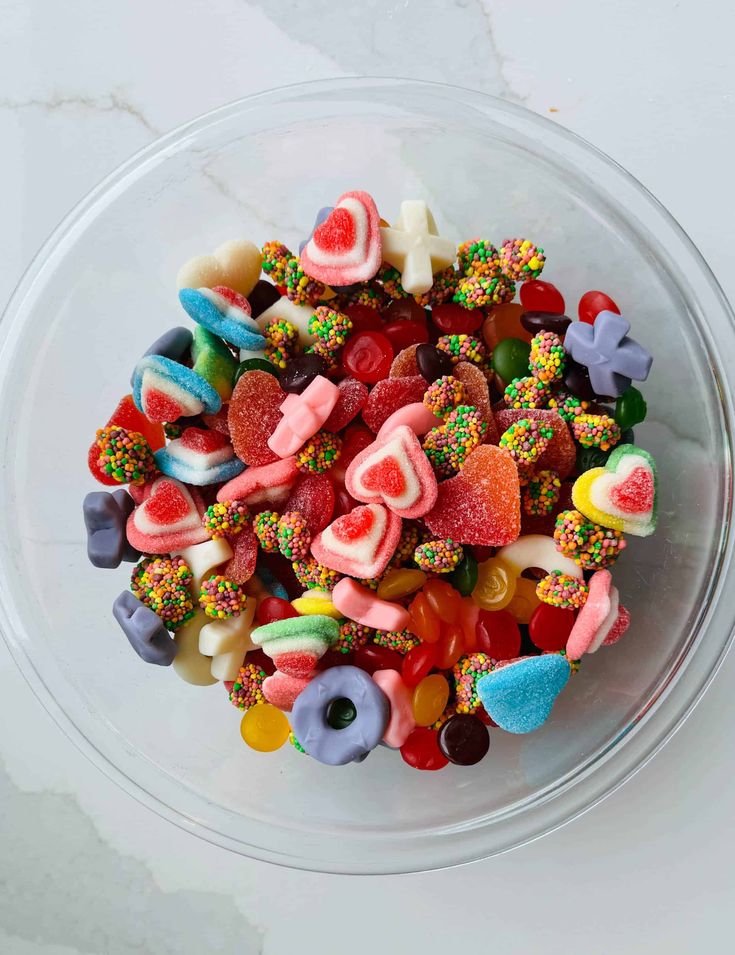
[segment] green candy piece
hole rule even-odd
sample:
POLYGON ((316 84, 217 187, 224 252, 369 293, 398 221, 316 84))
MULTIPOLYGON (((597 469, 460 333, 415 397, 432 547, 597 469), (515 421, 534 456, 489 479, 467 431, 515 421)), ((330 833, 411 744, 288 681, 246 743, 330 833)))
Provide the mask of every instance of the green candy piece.
POLYGON ((647 413, 647 404, 641 392, 631 385, 624 393, 617 398, 614 416, 615 421, 622 429, 626 429, 644 421, 647 413))
POLYGON ((240 363, 235 371, 234 376, 233 386, 238 382, 242 375, 249 371, 256 370, 264 371, 271 374, 278 379, 278 372, 274 365, 265 359, 257 358, 249 358, 240 363))
POLYGON ((328 708, 326 719, 328 725, 334 729, 343 729, 350 725, 356 719, 357 711, 353 702, 349 698, 341 697, 332 701, 328 708))
POLYGON ((530 351, 530 344, 522 340, 514 338, 506 338, 499 342, 492 353, 492 364, 494 370, 504 382, 508 383, 517 378, 522 378, 528 375, 528 371, 530 351))
POLYGON ((232 381, 237 363, 231 352, 222 340, 200 325, 194 328, 192 350, 193 370, 207 381, 218 393, 223 401, 228 401, 231 396, 233 387, 232 381))
POLYGON ((478 564, 472 553, 465 549, 463 559, 448 577, 449 581, 455 589, 459 591, 463 596, 469 596, 475 588, 478 578, 478 564))

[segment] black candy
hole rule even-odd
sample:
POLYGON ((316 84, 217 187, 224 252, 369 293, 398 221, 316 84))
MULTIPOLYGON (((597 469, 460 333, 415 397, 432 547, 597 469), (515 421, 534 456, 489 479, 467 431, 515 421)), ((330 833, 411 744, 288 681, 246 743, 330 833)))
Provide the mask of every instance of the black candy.
POLYGON ((327 374, 328 370, 327 362, 322 356, 314 354, 305 354, 290 361, 279 377, 281 387, 286 393, 299 394, 318 376, 327 374))
POLYGON ((567 390, 578 397, 583 400, 590 401, 596 400, 603 401, 613 401, 614 399, 608 396, 597 395, 592 386, 587 368, 573 360, 567 352, 566 359, 566 367, 564 381, 567 390))
POLYGON ((424 343, 417 347, 415 355, 417 365, 419 372, 426 381, 431 383, 446 375, 451 375, 453 366, 449 355, 430 344, 424 343))
POLYGON ((250 305, 252 318, 255 319, 261 314, 278 301, 282 296, 276 287, 271 283, 261 279, 256 284, 248 297, 248 301, 250 305))
POLYGON ((568 327, 571 323, 571 319, 565 315, 549 313, 537 311, 526 311, 521 314, 520 321, 525 330, 534 335, 542 331, 549 331, 563 337, 568 327))
POLYGON ((478 717, 470 714, 455 714, 444 723, 439 730, 437 742, 442 752, 449 761, 455 764, 468 766, 478 763, 488 752, 490 741, 488 729, 478 717))

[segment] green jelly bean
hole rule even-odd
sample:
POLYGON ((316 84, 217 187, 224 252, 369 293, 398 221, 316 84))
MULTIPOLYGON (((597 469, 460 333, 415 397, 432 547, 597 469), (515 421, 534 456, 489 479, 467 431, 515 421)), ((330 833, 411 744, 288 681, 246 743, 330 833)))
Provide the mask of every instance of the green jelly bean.
POLYGON ((631 385, 624 393, 617 398, 614 416, 616 423, 623 429, 628 429, 639 423, 643 422, 647 413, 647 404, 641 392, 631 385))
POLYGON ((448 578, 453 587, 457 590, 464 596, 470 595, 476 586, 478 577, 478 565, 476 560, 470 551, 465 548, 464 555, 462 560, 448 578))
POLYGON ((250 358, 240 363, 235 372, 233 384, 237 384, 242 375, 249 371, 258 370, 268 372, 278 379, 278 372, 274 365, 265 359, 257 358, 250 358))
POLYGON ((201 326, 197 325, 194 330, 192 348, 193 370, 207 380, 218 393, 223 401, 228 401, 232 392, 232 381, 236 365, 236 361, 226 344, 219 338, 201 326))
POLYGON ((492 358, 493 369, 505 383, 509 383, 515 378, 522 378, 528 375, 528 369, 530 350, 530 344, 522 340, 514 338, 506 338, 499 342, 493 351, 492 358))

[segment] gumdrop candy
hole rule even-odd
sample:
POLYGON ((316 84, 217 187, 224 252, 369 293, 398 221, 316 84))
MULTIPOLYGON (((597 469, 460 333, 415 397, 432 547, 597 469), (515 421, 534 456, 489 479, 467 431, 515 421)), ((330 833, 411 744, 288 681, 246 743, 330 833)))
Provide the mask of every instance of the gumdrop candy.
POLYGON ((312 544, 312 553, 318 562, 333 570, 359 578, 370 578, 378 576, 384 571, 397 545, 401 530, 401 518, 378 503, 358 507, 349 513, 338 518, 316 536, 312 544))
POLYGON ((425 517, 426 524, 435 536, 449 538, 458 543, 494 546, 502 546, 516 540, 520 530, 520 487, 517 470, 510 453, 491 445, 480 445, 467 459, 461 472, 454 477, 440 484, 436 506, 425 517))
POLYGON ((265 465, 277 460, 279 456, 272 451, 267 443, 282 418, 280 407, 286 397, 277 380, 271 375, 262 371, 251 371, 242 376, 235 387, 230 401, 228 415, 228 424, 235 453, 246 465, 265 465))
MULTIPOLYGON (((420 343, 410 345, 398 353, 393 360, 389 373, 389 378, 398 378, 413 377, 420 374, 417 358, 418 350, 426 346, 424 343, 420 343)), ((451 362, 447 362, 448 366, 451 370, 451 362)), ((445 373, 449 373, 448 369, 445 373)))
POLYGON ((409 404, 422 401, 427 385, 425 379, 418 374, 410 377, 398 378, 390 378, 380 381, 374 386, 362 411, 362 416, 365 423, 374 433, 378 432, 385 421, 397 410, 409 404))
POLYGON ((329 523, 333 515, 335 504, 335 492, 333 482, 327 474, 301 474, 293 487, 287 501, 283 508, 284 512, 289 511, 297 511, 302 514, 311 534, 315 535, 324 529, 329 523))
POLYGON ((258 542, 254 532, 249 528, 247 528, 230 541, 233 555, 223 568, 223 575, 234 583, 239 585, 243 584, 252 578, 256 570, 256 564, 258 556, 258 542))
POLYGON ((323 426, 325 430, 336 433, 342 430, 360 413, 368 398, 368 389, 366 385, 354 378, 348 377, 338 383, 339 394, 335 405, 323 426))

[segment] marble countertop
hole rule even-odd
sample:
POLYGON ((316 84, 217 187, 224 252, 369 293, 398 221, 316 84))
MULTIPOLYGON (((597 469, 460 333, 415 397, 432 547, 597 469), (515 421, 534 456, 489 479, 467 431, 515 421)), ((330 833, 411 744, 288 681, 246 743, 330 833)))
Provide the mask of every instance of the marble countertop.
MULTIPOLYGON (((277 955, 411 950, 433 955, 462 943, 512 953, 643 955, 725 951, 733 888, 735 760, 735 659, 731 654, 702 703, 669 745, 626 786, 570 826, 500 858, 450 871, 403 877, 346 878, 283 870, 235 856, 189 836, 137 804, 87 762, 42 709, 1 645, 0 793, 2 845, 0 856, 0 951, 9 955, 95 955, 227 953, 277 955)), ((194 115, 250 92, 300 80, 360 74, 409 76, 457 83, 501 96, 550 117, 595 143, 639 178, 673 213, 703 252, 730 297, 735 300, 732 156, 735 145, 735 63, 731 50, 735 11, 720 0, 706 6, 691 0, 620 0, 505 3, 500 0, 365 0, 360 4, 291 0, 211 0, 207 5, 161 0, 101 4, 96 0, 0 0, 0 167, 2 174, 0 232, 0 301, 6 299, 31 256, 54 225, 89 188, 136 149, 194 115)))

